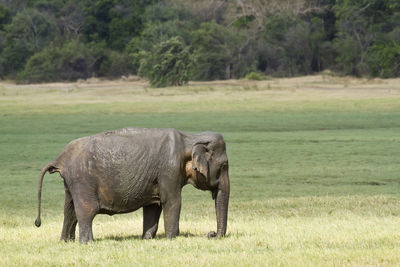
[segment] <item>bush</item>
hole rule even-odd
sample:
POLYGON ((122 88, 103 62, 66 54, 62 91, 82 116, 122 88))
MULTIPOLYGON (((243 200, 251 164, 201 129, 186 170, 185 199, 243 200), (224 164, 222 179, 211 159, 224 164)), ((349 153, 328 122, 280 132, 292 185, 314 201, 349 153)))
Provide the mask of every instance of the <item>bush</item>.
POLYGON ((54 39, 55 33, 55 26, 54 18, 44 13, 34 9, 24 9, 14 16, 11 22, 4 26, 4 40, 2 43, 3 48, 0 55, 0 61, 3 66, 5 76, 6 75, 12 75, 23 69, 25 64, 32 55, 40 51, 54 39))
POLYGON ((194 51, 195 64, 193 69, 192 78, 195 80, 216 80, 236 78, 242 77, 248 72, 248 68, 251 64, 246 60, 244 60, 246 57, 244 50, 246 39, 238 30, 225 27, 214 22, 210 22, 206 23, 202 23, 199 29, 193 32, 192 44, 194 51))
POLYGON ((334 42, 334 46, 338 55, 336 59, 337 63, 341 66, 342 71, 347 75, 360 75, 358 64, 359 64, 362 52, 360 47, 357 42, 354 36, 348 35, 342 35, 336 38, 334 42))
POLYGON ((368 64, 370 71, 371 76, 378 76, 384 78, 395 77, 400 75, 400 44, 395 42, 391 42, 386 44, 376 44, 371 47, 367 59, 368 64))
POLYGON ((110 78, 117 78, 122 76, 123 75, 135 74, 137 72, 136 68, 129 57, 129 55, 125 52, 111 51, 108 56, 106 56, 104 60, 102 62, 100 67, 99 76, 104 76, 110 78))
POLYGON ((104 57, 101 50, 97 47, 90 47, 76 40, 73 40, 60 47, 54 44, 49 46, 40 52, 32 56, 28 61, 23 71, 18 76, 18 81, 31 83, 36 82, 72 81, 79 79, 84 79, 93 76, 97 67, 98 68, 99 63, 104 57))
MULTIPOLYGON (((302 75, 311 73, 313 62, 313 57, 317 61, 316 65, 319 66, 320 55, 318 50, 322 38, 319 33, 321 29, 322 22, 314 19, 312 24, 290 13, 284 13, 269 16, 264 23, 264 28, 260 34, 261 43, 259 45, 259 51, 257 69, 269 75, 280 76, 291 76, 302 75)), ((318 66, 316 69, 320 69, 318 66)))
POLYGON ((251 80, 256 80, 260 81, 261 80, 265 80, 265 75, 261 73, 257 72, 250 72, 250 73, 246 75, 246 79, 251 80))
POLYGON ((191 56, 188 49, 180 38, 174 37, 156 46, 150 52, 140 51, 139 56, 140 60, 139 75, 149 79, 150 83, 153 87, 178 86, 185 84, 189 81, 189 71, 192 64, 191 56))
POLYGON ((55 59, 62 56, 58 48, 51 46, 46 48, 40 52, 34 55, 30 58, 25 66, 24 70, 18 74, 17 79, 18 82, 27 83, 48 82, 52 82, 57 80, 57 75, 58 69, 54 60, 55 59))
POLYGON ((0 3, 0 30, 1 32, 4 28, 4 25, 8 23, 11 19, 11 12, 5 7, 0 3))

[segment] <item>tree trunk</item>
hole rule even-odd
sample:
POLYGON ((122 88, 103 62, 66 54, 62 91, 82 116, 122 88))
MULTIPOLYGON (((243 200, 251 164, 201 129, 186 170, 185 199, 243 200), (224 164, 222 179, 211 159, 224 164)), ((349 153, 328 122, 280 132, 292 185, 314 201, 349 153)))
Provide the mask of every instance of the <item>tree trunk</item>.
POLYGON ((231 77, 231 68, 230 64, 227 64, 225 72, 225 77, 226 79, 230 79, 231 77))

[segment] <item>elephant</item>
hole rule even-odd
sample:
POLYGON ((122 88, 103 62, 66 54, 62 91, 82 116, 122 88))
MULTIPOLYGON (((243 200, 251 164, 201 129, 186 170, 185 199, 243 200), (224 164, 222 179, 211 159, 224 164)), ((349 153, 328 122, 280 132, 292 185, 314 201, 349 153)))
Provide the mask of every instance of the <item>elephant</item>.
POLYGON ((64 182, 65 197, 63 226, 60 240, 69 241, 75 241, 75 228, 79 224, 79 242, 84 243, 94 241, 92 230, 92 221, 97 214, 106 214, 111 215, 132 212, 143 207, 143 239, 151 239, 155 237, 161 212, 163 211, 164 224, 166 237, 170 239, 176 237, 179 233, 179 220, 181 208, 181 193, 183 185, 192 184, 196 189, 211 191, 211 195, 215 202, 217 225, 217 232, 212 231, 207 234, 209 238, 225 236, 227 227, 228 209, 230 190, 228 158, 226 152, 226 145, 222 135, 214 132, 188 133, 170 128, 124 128, 75 139, 67 144, 60 154, 43 168, 39 177, 38 202, 38 214, 35 224, 39 228, 41 224, 40 214, 42 183, 46 172, 53 173, 58 172, 64 182))

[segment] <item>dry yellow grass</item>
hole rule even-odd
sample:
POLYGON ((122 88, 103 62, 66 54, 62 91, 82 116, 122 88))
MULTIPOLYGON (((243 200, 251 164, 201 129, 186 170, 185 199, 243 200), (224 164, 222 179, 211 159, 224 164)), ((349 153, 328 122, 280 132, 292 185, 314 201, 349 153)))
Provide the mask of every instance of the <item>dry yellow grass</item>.
POLYGON ((326 75, 318 75, 295 78, 285 78, 262 81, 236 80, 205 82, 191 82, 188 86, 157 89, 150 88, 146 82, 135 80, 104 81, 97 79, 91 79, 74 83, 59 83, 28 85, 18 85, 8 82, 0 82, 0 113, 7 114, 11 112, 23 114, 34 113, 79 113, 81 108, 71 109, 71 106, 76 106, 88 104, 113 104, 113 109, 107 112, 182 112, 206 109, 226 111, 239 109, 257 111, 291 109, 323 108, 325 106, 332 106, 336 108, 347 101, 354 101, 360 105, 364 106, 363 100, 375 100, 380 108, 390 107, 392 105, 397 105, 397 101, 400 97, 400 79, 358 79, 347 77, 334 77, 326 75), (24 106, 23 110, 17 107, 24 106), (49 106, 58 108, 46 108, 49 106))

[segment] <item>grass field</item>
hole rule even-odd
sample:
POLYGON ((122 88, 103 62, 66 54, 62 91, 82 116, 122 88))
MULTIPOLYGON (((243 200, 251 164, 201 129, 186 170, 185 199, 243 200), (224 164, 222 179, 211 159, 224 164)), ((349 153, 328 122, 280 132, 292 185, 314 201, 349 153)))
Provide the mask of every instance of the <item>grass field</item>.
POLYGON ((143 82, 130 80, 109 82, 96 80, 74 83, 35 85, 14 85, 6 82, 0 83, 0 266, 131 266, 135 265, 158 266, 399 266, 400 259, 400 80, 366 80, 325 76, 312 76, 290 79, 275 79, 257 82, 243 80, 222 82, 192 83, 185 87, 153 89, 143 82), (62 227, 64 195, 62 181, 58 174, 45 176, 42 197, 42 227, 34 227, 37 207, 37 180, 41 168, 56 156, 69 141, 79 137, 126 126, 145 127, 172 127, 191 132, 218 131, 225 137, 230 165, 231 193, 227 237, 210 241, 206 236, 210 230, 216 230, 215 208, 210 193, 199 191, 189 185, 183 188, 183 204, 180 223, 181 236, 173 240, 165 240, 162 218, 157 238, 150 241, 141 241, 142 211, 116 216, 97 215, 94 222, 94 243, 87 245, 58 242, 62 227))

